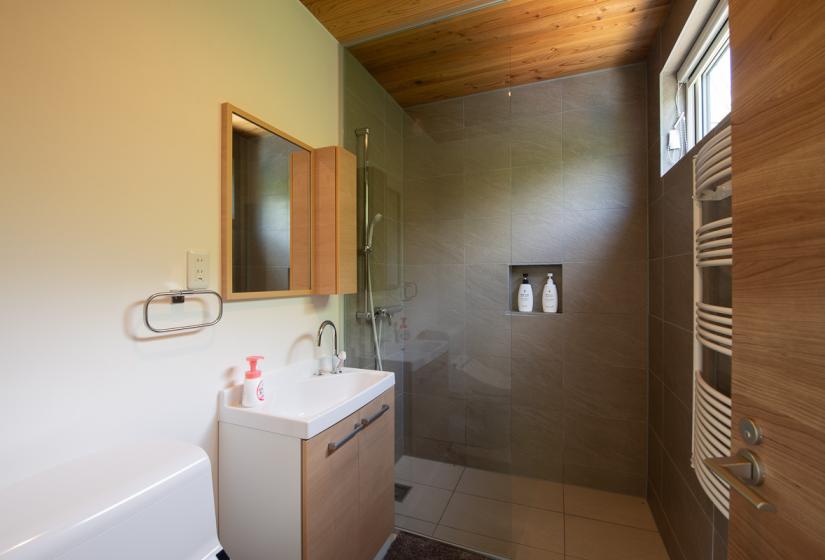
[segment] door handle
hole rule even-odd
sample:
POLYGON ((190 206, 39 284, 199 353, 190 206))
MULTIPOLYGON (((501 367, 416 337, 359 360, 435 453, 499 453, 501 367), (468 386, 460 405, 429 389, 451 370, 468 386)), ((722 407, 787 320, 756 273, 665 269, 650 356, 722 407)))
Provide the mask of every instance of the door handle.
POLYGON ((761 485, 764 480, 764 470, 758 456, 749 450, 741 449, 736 456, 717 458, 706 458, 703 462, 715 475, 725 482, 759 511, 776 512, 776 506, 767 501, 754 487, 761 485))

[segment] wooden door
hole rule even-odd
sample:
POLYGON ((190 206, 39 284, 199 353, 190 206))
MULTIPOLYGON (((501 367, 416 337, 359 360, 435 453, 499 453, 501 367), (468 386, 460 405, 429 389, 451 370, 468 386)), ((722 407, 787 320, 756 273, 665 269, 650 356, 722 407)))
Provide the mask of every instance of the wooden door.
POLYGON ((304 560, 359 560, 359 549, 360 514, 359 507, 359 470, 357 436, 344 441, 360 424, 361 411, 358 411, 312 438, 303 442, 302 457, 302 547, 304 560), (340 442, 340 447, 330 453, 329 443, 340 442))
POLYGON ((359 508, 361 519, 359 537, 361 547, 360 558, 364 560, 372 560, 391 533, 394 523, 394 391, 391 389, 362 409, 362 417, 366 419, 375 418, 358 436, 359 474, 359 508))
POLYGON ((777 509, 775 513, 758 511, 733 491, 728 554, 734 560, 825 558, 825 2, 818 0, 730 0, 730 21, 733 67, 733 308, 734 318, 732 398, 734 432, 741 418, 750 416, 763 431, 763 443, 748 446, 736 432, 733 450, 747 448, 759 455, 766 471, 766 480, 759 490, 777 509))

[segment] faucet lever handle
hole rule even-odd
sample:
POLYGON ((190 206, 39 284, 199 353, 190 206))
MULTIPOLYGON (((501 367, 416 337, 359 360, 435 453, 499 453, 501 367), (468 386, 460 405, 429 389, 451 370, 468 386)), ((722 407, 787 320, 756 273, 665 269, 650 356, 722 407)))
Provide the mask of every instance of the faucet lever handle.
POLYGON ((336 355, 337 361, 335 368, 336 373, 341 373, 343 368, 344 363, 347 357, 347 352, 342 350, 336 355))

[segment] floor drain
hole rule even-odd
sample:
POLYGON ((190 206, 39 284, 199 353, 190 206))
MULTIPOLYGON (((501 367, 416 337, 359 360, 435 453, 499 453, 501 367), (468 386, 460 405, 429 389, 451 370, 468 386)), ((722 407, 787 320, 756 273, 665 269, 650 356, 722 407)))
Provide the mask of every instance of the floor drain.
POLYGON ((411 486, 403 485, 404 484, 395 483, 395 501, 400 503, 404 500, 412 488, 411 486))

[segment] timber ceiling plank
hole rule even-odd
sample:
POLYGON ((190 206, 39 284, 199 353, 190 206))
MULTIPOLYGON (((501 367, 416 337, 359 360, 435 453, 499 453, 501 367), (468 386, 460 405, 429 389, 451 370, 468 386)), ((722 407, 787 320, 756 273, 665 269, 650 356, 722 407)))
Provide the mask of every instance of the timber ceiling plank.
POLYGON ((473 73, 468 76, 452 77, 442 80, 433 80, 431 84, 424 82, 406 87, 402 86, 393 95, 400 105, 405 107, 512 86, 521 85, 552 78, 620 66, 637 62, 646 55, 649 45, 649 38, 632 44, 624 43, 619 46, 590 46, 585 50, 570 48, 570 52, 560 51, 557 57, 533 65, 521 72, 513 71, 508 75, 508 65, 504 63, 486 70, 473 73))
POLYGON ((421 24, 470 8, 487 4, 488 0, 300 0, 312 12, 339 41, 345 45, 361 41, 366 38, 421 24))
MULTIPOLYGON (((372 39, 352 47, 351 51, 402 106, 407 106, 625 64, 643 60, 659 26, 669 8, 669 0, 509 0, 470 12, 372 39)), ((449 0, 420 0, 422 9, 449 8, 449 0)), ((336 4, 337 0, 302 0, 308 5, 336 4)), ((354 4, 380 4, 375 0, 357 0, 354 4)))
POLYGON ((594 24, 619 15, 641 13, 645 10, 667 4, 666 0, 616 0, 595 2, 584 0, 535 0, 511 2, 458 18, 436 23, 420 29, 403 32, 355 47, 351 50, 366 65, 377 67, 401 61, 418 59, 436 52, 450 52, 467 49, 484 43, 506 41, 520 41, 536 35, 557 33, 571 27, 577 27, 589 23, 594 24))
POLYGON ((549 58, 564 49, 609 43, 634 43, 638 38, 647 39, 657 25, 658 17, 641 18, 636 14, 619 16, 550 33, 538 33, 525 37, 517 42, 503 39, 484 42, 459 51, 431 52, 427 57, 404 61, 399 60, 396 64, 388 66, 365 65, 391 92, 398 81, 408 81, 439 73, 460 76, 498 63, 506 65, 512 60, 514 66, 522 61, 529 65, 532 57, 544 55, 549 58))

